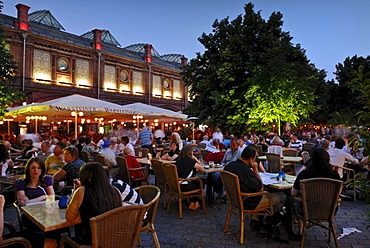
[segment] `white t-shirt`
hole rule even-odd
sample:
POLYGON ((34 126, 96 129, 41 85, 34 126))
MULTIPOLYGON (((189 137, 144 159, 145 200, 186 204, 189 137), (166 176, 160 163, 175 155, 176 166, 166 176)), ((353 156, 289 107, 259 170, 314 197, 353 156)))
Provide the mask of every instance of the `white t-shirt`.
POLYGON ((219 139, 220 143, 224 142, 223 141, 223 134, 220 132, 214 132, 212 136, 212 139, 219 139))
MULTIPOLYGON (((360 162, 348 153, 345 152, 341 149, 335 148, 331 148, 333 149, 329 149, 328 152, 330 156, 330 163, 331 165, 340 166, 344 166, 345 161, 347 161, 357 164, 360 162)), ((342 178, 343 176, 343 171, 344 170, 340 169, 339 168, 338 173, 342 178)))
POLYGON ((2 166, 1 172, 1 176, 6 176, 6 171, 8 168, 8 161, 12 159, 8 159, 5 163, 0 163, 1 168, 2 166))

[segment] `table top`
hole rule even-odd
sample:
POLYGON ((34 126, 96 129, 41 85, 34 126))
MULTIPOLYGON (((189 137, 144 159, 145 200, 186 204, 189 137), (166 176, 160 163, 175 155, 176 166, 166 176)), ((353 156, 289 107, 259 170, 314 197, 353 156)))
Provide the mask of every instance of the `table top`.
POLYGON ((291 189, 293 186, 296 176, 290 175, 286 175, 286 180, 285 180, 281 182, 276 179, 278 173, 265 173, 259 172, 259 174, 262 180, 263 184, 272 188, 279 189, 291 189))
POLYGON ((47 213, 45 205, 45 202, 41 202, 21 207, 21 210, 25 216, 26 216, 33 222, 42 230, 45 232, 54 230, 59 229, 73 225, 78 224, 78 222, 69 222, 65 219, 66 209, 60 209, 58 206, 58 201, 55 201, 52 213, 47 213))
POLYGON ((221 167, 210 168, 204 169, 204 173, 208 174, 209 173, 219 172, 223 170, 224 168, 224 166, 219 166, 221 167))
MULTIPOLYGON (((139 163, 142 164, 146 164, 151 165, 151 163, 149 159, 147 158, 136 158, 139 163)), ((160 162, 165 163, 176 163, 176 161, 165 160, 159 159, 160 162)))
POLYGON ((4 184, 13 185, 17 179, 21 178, 24 176, 22 175, 14 175, 9 177, 5 176, 1 176, 0 179, 0 183, 4 184))
MULTIPOLYGON (((297 163, 302 161, 302 157, 297 157, 287 156, 283 156, 285 157, 281 157, 281 161, 284 162, 293 162, 297 163)), ((258 159, 261 160, 267 160, 267 157, 265 156, 259 156, 258 159)))

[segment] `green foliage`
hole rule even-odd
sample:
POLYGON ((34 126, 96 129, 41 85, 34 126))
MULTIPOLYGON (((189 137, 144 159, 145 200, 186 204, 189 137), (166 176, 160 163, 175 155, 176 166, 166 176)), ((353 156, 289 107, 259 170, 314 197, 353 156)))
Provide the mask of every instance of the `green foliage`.
MULTIPOLYGON (((0 65, 0 103, 1 101, 0 110, 0 119, 5 115, 7 107, 14 102, 23 100, 24 97, 23 93, 18 90, 10 85, 15 80, 15 76, 17 72, 17 67, 13 59, 13 57, 10 53, 7 46, 5 36, 2 28, 0 26, 0 56, 1 60, 0 65)), ((2 2, 0 2, 0 13, 2 6, 2 2)))
POLYGON ((250 3, 244 6, 245 14, 237 17, 231 21, 227 18, 214 22, 212 34, 203 34, 199 39, 206 51, 202 54, 198 53, 196 58, 191 60, 184 73, 184 80, 190 87, 190 95, 193 99, 185 113, 198 117, 200 121, 213 127, 218 126, 239 134, 249 129, 263 130, 271 128, 272 123, 283 121, 288 121, 294 124, 298 124, 301 118, 306 118, 318 107, 313 105, 316 91, 324 82, 325 73, 316 69, 308 60, 303 49, 298 45, 293 46, 291 42, 292 38, 288 33, 282 31, 282 14, 274 11, 266 22, 258 12, 254 12, 254 5, 250 3))

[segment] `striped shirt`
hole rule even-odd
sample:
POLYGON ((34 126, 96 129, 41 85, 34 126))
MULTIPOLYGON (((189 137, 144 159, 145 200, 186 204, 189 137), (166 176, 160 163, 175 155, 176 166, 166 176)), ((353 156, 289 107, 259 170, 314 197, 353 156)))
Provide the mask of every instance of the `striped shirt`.
POLYGON ((127 184, 120 180, 116 179, 110 178, 110 181, 111 185, 115 187, 120 191, 122 200, 124 202, 128 202, 142 205, 144 204, 143 201, 137 192, 127 184))
POLYGON ((152 132, 146 129, 145 129, 141 131, 139 135, 139 139, 141 140, 141 145, 151 145, 152 143, 152 132))

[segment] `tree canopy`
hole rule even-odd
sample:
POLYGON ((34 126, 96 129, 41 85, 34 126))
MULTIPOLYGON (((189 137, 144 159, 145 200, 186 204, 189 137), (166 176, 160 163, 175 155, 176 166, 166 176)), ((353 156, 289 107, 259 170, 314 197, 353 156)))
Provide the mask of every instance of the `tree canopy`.
POLYGON ((185 112, 198 117, 201 121, 211 126, 220 126, 237 133, 252 129, 262 130, 282 121, 291 123, 295 125, 299 124, 299 120, 308 119, 310 114, 317 109, 319 105, 314 105, 317 90, 324 84, 325 72, 317 70, 314 65, 310 63, 299 44, 293 45, 289 33, 282 31, 283 15, 279 12, 273 12, 267 21, 262 18, 259 11, 255 13, 253 3, 247 3, 244 8, 245 13, 230 21, 228 17, 213 23, 212 33, 208 34, 203 33, 199 40, 205 48, 205 52, 197 54, 196 58, 191 60, 184 73, 184 80, 190 87, 190 96, 192 100, 189 107, 185 112))
MULTIPOLYGON (((0 27, 0 56, 1 60, 0 65, 0 103, 1 101, 0 110, 0 119, 4 116, 6 112, 6 108, 11 104, 18 100, 23 100, 23 93, 9 85, 15 80, 15 76, 17 71, 17 67, 10 52, 6 43, 6 39, 2 27, 0 27)), ((3 6, 1 0, 0 2, 0 14, 3 6)))

